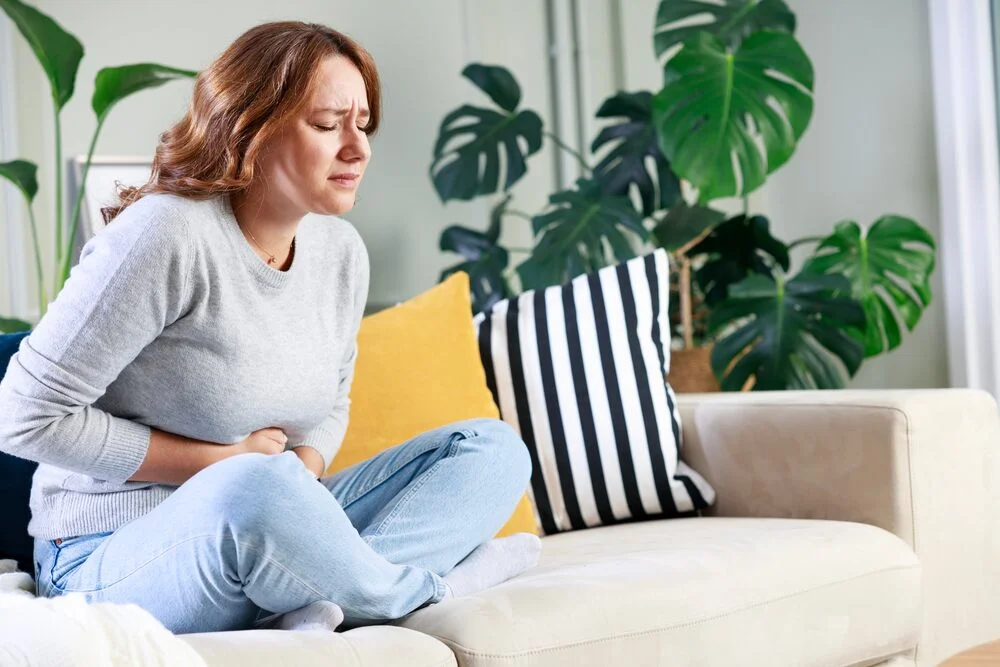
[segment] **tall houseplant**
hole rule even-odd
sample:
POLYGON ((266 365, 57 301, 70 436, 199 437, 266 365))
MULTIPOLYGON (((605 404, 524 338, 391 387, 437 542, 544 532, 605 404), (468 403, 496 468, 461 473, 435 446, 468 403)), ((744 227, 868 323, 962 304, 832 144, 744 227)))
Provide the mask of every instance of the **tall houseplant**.
MULTIPOLYGON (((82 181, 69 218, 69 235, 63 240, 64 225, 62 140, 60 112, 73 96, 77 72, 85 51, 80 41, 51 18, 30 5, 17 0, 0 0, 0 7, 18 29, 28 43, 48 78, 52 97, 55 134, 55 188, 55 229, 54 276, 51 299, 55 298, 69 276, 73 245, 77 230, 85 183, 98 137, 111 109, 121 100, 139 91, 158 86, 172 80, 195 77, 198 72, 173 68, 153 63, 143 63, 104 68, 97 73, 91 105, 97 121, 82 172, 82 181)), ((38 193, 37 165, 26 160, 17 159, 0 164, 0 177, 8 180, 20 191, 26 201, 33 246, 36 278, 38 284, 39 316, 43 316, 50 301, 44 277, 33 204, 38 193)), ((0 333, 31 329, 31 323, 8 317, 0 317, 0 333)))
POLYGON ((931 298, 929 280, 935 261, 934 239, 917 222, 898 216, 884 216, 865 230, 852 221, 840 223, 829 237, 786 243, 772 236, 768 219, 750 212, 747 197, 790 159, 812 116, 813 67, 794 35, 796 19, 783 0, 661 0, 654 25, 653 47, 665 74, 660 91, 617 92, 600 106, 596 117, 610 120, 590 145, 592 156, 577 155, 584 175, 572 188, 551 195, 547 209, 532 216, 513 209, 511 188, 527 173, 527 160, 539 150, 545 136, 567 151, 534 111, 520 108, 520 87, 505 68, 473 63, 462 73, 494 102, 494 107, 461 106, 443 119, 429 172, 442 202, 499 195, 486 233, 454 224, 443 231, 439 248, 462 255, 464 259, 441 275, 462 269, 472 276, 474 306, 478 311, 517 293, 515 277, 521 290, 562 283, 579 274, 627 259, 645 247, 660 246, 670 251, 675 269, 675 333, 685 348, 711 344, 711 368, 724 389, 837 388, 856 373, 864 359, 897 347, 902 341, 901 325, 912 331, 931 298), (498 243, 504 219, 523 217, 531 222, 535 242, 517 267, 510 267, 510 250, 498 243), (790 274, 789 247, 814 242, 815 251, 798 272, 790 274), (731 217, 711 207, 717 199, 732 197, 743 200, 743 211, 731 217), (501 183, 501 151, 505 157, 501 183))

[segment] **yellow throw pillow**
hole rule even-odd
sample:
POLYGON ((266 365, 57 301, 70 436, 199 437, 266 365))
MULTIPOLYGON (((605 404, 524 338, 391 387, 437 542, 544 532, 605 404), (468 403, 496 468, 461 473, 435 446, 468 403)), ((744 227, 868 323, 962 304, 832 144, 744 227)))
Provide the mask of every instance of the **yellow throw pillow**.
MULTIPOLYGON (((358 353, 350 395, 351 400, 348 427, 342 446, 325 474, 340 471, 429 430, 455 422, 475 418, 499 418, 499 413, 486 382, 472 322, 469 276, 459 271, 436 286, 406 302, 364 318, 358 334, 358 353)), ((527 493, 497 536, 521 532, 540 533, 527 493)))

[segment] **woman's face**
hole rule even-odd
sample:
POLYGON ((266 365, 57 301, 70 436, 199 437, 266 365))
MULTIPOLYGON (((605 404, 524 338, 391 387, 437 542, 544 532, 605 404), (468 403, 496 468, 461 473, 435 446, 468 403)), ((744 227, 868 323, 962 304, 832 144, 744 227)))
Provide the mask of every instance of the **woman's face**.
POLYGON ((366 89, 361 73, 350 60, 341 56, 326 58, 318 69, 311 98, 302 111, 271 139, 260 160, 260 171, 267 189, 266 195, 277 208, 303 215, 308 212, 326 215, 342 215, 354 206, 357 190, 371 155, 368 138, 362 129, 367 125, 369 118, 366 89))

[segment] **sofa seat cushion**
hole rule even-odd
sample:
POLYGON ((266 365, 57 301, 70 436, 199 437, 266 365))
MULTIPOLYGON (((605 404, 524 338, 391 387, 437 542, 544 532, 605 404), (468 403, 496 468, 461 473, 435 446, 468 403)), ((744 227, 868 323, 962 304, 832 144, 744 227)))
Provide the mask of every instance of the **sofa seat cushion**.
POLYGON ((293 665, 297 667, 388 667, 396 665, 410 667, 453 667, 457 664, 453 651, 437 640, 419 633, 392 626, 371 626, 350 630, 346 632, 257 630, 184 634, 178 636, 189 643, 204 659, 209 667, 272 667, 278 665, 293 665))
POLYGON ((477 595, 453 599, 419 610, 397 623, 439 638, 454 650, 462 667, 489 665, 616 665, 645 664, 717 666, 748 665, 780 666, 869 664, 915 647, 921 618, 921 570, 915 554, 900 538, 867 524, 818 520, 695 518, 619 525, 544 537, 540 566, 504 584, 477 595))

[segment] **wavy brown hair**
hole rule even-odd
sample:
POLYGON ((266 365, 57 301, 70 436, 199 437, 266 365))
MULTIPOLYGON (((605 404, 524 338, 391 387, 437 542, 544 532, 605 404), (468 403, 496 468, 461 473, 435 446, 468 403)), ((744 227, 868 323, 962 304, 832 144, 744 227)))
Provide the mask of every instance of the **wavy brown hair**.
POLYGON ((147 194, 170 193, 203 200, 219 193, 245 190, 252 181, 260 152, 270 138, 309 101, 318 67, 329 56, 347 57, 359 70, 364 81, 371 115, 364 133, 373 136, 379 127, 381 112, 381 86, 374 60, 369 52, 348 36, 320 24, 290 21, 261 24, 243 33, 206 69, 198 73, 189 107, 183 118, 160 136, 148 182, 139 187, 126 187, 116 183, 119 205, 101 209, 105 224, 110 223, 120 212, 147 194))

